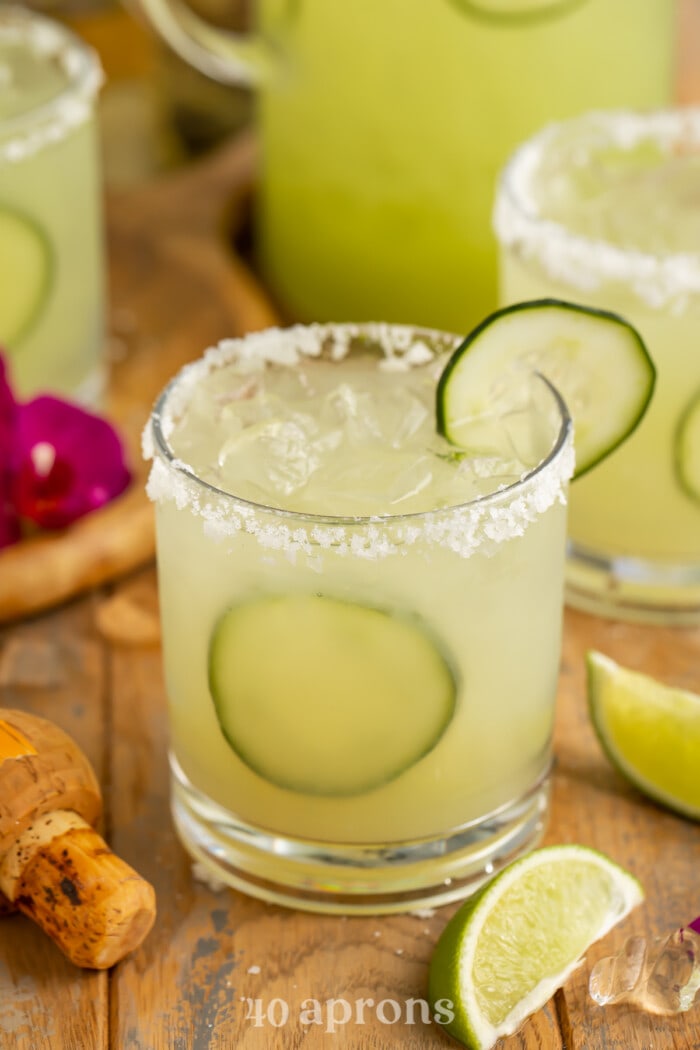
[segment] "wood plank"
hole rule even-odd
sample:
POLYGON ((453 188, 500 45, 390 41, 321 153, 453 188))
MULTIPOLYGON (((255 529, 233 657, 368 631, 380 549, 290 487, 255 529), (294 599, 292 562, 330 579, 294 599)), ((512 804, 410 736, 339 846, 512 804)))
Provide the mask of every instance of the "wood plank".
POLYGON ((574 1050, 684 1050, 700 1046, 700 1009, 675 1017, 656 1018, 628 1006, 600 1008, 588 997, 587 986, 591 968, 598 959, 619 949, 627 936, 638 933, 650 938, 666 934, 694 918, 700 909, 697 890, 700 865, 700 826, 666 811, 644 798, 611 767, 598 745, 587 714, 583 656, 588 649, 598 649, 624 665, 633 667, 668 683, 700 693, 700 629, 665 628, 608 622, 570 610, 567 611, 556 747, 557 763, 552 820, 548 840, 579 842, 598 848, 632 871, 641 881, 646 891, 646 902, 589 952, 585 963, 567 984, 563 994, 562 1022, 567 1048, 574 1050))
MULTIPOLYGON (((0 632, 0 707, 14 707, 52 719, 78 741, 101 778, 107 746, 103 647, 94 632, 94 597, 61 609, 49 616, 0 632)), ((0 1047, 16 1050, 107 1050, 107 974, 82 972, 66 960, 55 945, 27 919, 19 916, 0 919, 0 1047)))
MULTIPOLYGON (((390 1037, 411 1050, 454 1045, 433 1022, 423 1020, 421 1004, 409 1002, 425 998, 428 963, 437 937, 453 907, 428 916, 342 918, 315 916, 271 906, 228 890, 214 892, 191 878, 190 866, 172 831, 168 808, 166 755, 166 703, 158 649, 114 649, 110 661, 110 693, 113 698, 112 768, 109 776, 113 847, 128 860, 138 859, 139 870, 156 884, 159 912, 156 927, 140 951, 117 967, 112 980, 112 1047, 135 1046, 158 1050, 226 1050, 234 1046, 250 1050, 268 1047, 283 1037, 285 1046, 322 1047, 331 1038, 338 1047, 384 1047, 390 1037), (308 999, 319 1000, 319 1024, 302 1024, 302 1011, 314 1011, 308 999), (282 1020, 286 1008, 289 1017, 278 1029, 273 1022, 282 1020), (360 999, 373 1000, 361 1008, 360 999)), ((551 1004, 527 1025, 519 1035, 502 1043, 503 1050, 563 1050, 556 1014, 551 1004)), ((154 578, 142 575, 121 591, 137 602, 149 601, 144 591, 154 578)))
MULTIPOLYGON (((114 646, 109 657, 112 753, 110 797, 115 848, 157 884, 160 912, 158 925, 142 950, 118 969, 113 982, 113 1047, 260 1047, 271 1046, 272 1026, 254 1027, 242 999, 286 1000, 296 1023, 285 1027, 285 1045, 319 1046, 329 1036, 327 999, 346 999, 355 1009, 360 998, 406 1000, 424 996, 427 964, 434 941, 451 909, 443 909, 431 918, 336 919, 303 915, 251 901, 229 890, 216 894, 191 880, 188 864, 173 835, 168 815, 165 755, 166 717, 159 651, 114 646), (303 1000, 311 996, 322 1002, 324 1025, 305 1028, 297 1020, 303 1000)), ((627 663, 635 653, 646 668, 680 685, 697 688, 699 632, 662 630, 607 623, 572 612, 567 614, 551 841, 582 841, 601 848, 636 871, 647 887, 648 901, 626 924, 627 929, 661 931, 690 917, 700 845, 698 828, 642 800, 606 763, 590 730, 583 701, 583 652, 592 645, 627 663)), ((5 634, 0 667, 1 700, 60 720, 101 767, 100 704, 101 648, 93 633, 94 603, 86 602, 5 634)), ((102 1044, 100 975, 77 974, 24 918, 3 924, 2 1025, 18 1038, 18 1049, 102 1044), (59 1026, 64 1042, 55 1043, 56 1018, 69 1000, 73 1021, 59 1026), (81 1040, 88 1024, 91 1043, 81 1040)), ((590 962, 621 941, 623 930, 612 932, 566 989, 562 1012, 567 1047, 674 1050, 700 1044, 698 1020, 691 1015, 662 1022, 626 1008, 600 1010, 585 995, 590 962)), ((552 1003, 502 1048, 563 1047, 552 1003)), ((382 1025, 372 1013, 361 1026, 354 1017, 333 1035, 339 1046, 380 1046, 398 1027, 382 1025)), ((402 1046, 451 1045, 432 1025, 400 1026, 402 1046)), ((121 590, 136 602, 152 599, 153 575, 133 579, 121 590)))
POLYGON ((285 1045, 303 1035, 297 1021, 298 1009, 305 996, 347 998, 422 995, 419 975, 433 939, 427 920, 391 919, 391 926, 378 920, 339 920, 304 915, 252 901, 232 891, 214 893, 191 879, 189 864, 174 836, 168 815, 165 701, 159 652, 125 650, 112 656, 112 687, 115 695, 113 769, 111 777, 113 845, 125 856, 142 851, 141 871, 156 884, 160 911, 156 927, 140 953, 117 968, 112 987, 118 1007, 113 1046, 122 1047, 137 1034, 143 1045, 156 1050, 180 1046, 189 1048, 266 1045, 274 1026, 253 1027, 245 1018, 244 998, 284 999, 294 1020, 285 1025, 285 1045), (387 963, 403 973, 398 984, 387 975, 387 963), (153 845, 144 855, 143 842, 153 845), (259 974, 247 972, 260 966, 259 974))

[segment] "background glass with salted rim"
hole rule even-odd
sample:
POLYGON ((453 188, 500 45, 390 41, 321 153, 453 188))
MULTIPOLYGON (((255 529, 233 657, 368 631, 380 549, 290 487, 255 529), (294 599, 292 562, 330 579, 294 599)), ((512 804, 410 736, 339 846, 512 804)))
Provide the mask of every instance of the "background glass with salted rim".
MULTIPOLYGON (((27 48, 62 70, 66 80, 57 93, 10 117, 0 118, 0 209, 23 229, 30 231, 40 249, 37 262, 45 271, 26 321, 16 333, 0 332, 9 354, 14 382, 23 396, 50 389, 92 403, 99 401, 104 385, 104 264, 101 179, 98 154, 96 102, 103 75, 96 53, 64 26, 19 6, 0 7, 0 48, 4 39, 26 41, 27 48)), ((6 240, 5 250, 14 252, 7 278, 21 271, 22 254, 6 240)), ((5 282, 0 294, 14 294, 11 283, 5 282)), ((36 90, 38 85, 29 81, 29 88, 36 90)))
MULTIPOLYGON (((574 606, 613 617, 680 624, 700 623, 700 490, 693 495, 678 473, 679 432, 694 401, 700 403, 700 243, 695 252, 639 250, 571 229, 559 214, 556 220, 546 215, 540 202, 547 199, 546 184, 538 180, 542 158, 558 146, 571 152, 577 145, 576 165, 581 165, 592 145, 603 154, 603 171, 615 148, 622 154, 644 140, 659 141, 669 149, 682 145, 700 155, 700 106, 639 113, 615 111, 591 113, 545 128, 518 149, 502 173, 497 192, 494 217, 500 243, 500 297, 503 305, 527 299, 551 296, 617 312, 638 328, 656 366, 657 379, 651 403, 637 430, 613 455, 571 486, 566 598, 574 606)), ((657 214, 667 214, 662 181, 657 178, 654 189, 657 214)), ((557 165, 548 159, 549 178, 557 179, 557 165)))

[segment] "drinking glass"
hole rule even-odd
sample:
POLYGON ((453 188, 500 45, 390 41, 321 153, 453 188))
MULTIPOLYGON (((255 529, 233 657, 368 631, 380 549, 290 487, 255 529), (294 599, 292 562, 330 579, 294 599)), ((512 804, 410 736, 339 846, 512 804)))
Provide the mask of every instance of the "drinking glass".
POLYGON ((465 457, 435 434, 435 384, 456 337, 404 327, 329 325, 268 331, 225 342, 176 376, 158 400, 146 436, 146 453, 153 458, 148 494, 156 501, 158 565, 166 680, 170 709, 173 814, 186 849, 224 881, 251 894, 300 908, 358 913, 398 910, 462 897, 542 836, 547 814, 553 714, 559 664, 567 483, 573 460, 569 417, 550 383, 534 373, 507 404, 474 423, 482 452, 465 457))
POLYGON ((97 153, 95 103, 102 76, 97 55, 64 26, 20 7, 4 6, 0 11, 0 343, 9 353, 14 384, 24 396, 49 389, 89 401, 98 400, 103 383, 104 284, 101 187, 97 153))
POLYGON ((545 296, 571 299, 625 315, 642 334, 657 369, 656 387, 647 414, 623 447, 571 487, 567 595, 571 604, 617 616, 675 622, 697 622, 700 612, 700 316, 700 107, 641 113, 612 110, 588 114, 545 128, 517 151, 501 177, 494 219, 501 246, 501 297, 503 304, 545 296))

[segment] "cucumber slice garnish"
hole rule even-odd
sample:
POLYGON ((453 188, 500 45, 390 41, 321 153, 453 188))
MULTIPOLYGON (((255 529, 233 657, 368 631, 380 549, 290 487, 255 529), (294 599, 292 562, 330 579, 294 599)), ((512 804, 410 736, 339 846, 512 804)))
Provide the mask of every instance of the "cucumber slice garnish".
POLYGON ((675 448, 675 460, 678 479, 684 491, 696 502, 700 502, 700 389, 693 396, 681 416, 676 433, 675 448))
POLYGON ((473 418, 485 413, 503 394, 504 376, 517 377, 516 369, 542 372, 558 389, 565 400, 574 421, 576 468, 574 477, 580 477, 618 447, 632 433, 644 415, 655 386, 656 370, 642 339, 634 327, 614 313, 547 298, 514 304, 493 313, 466 337, 450 358, 438 382, 436 410, 438 430, 453 444, 461 447, 460 435, 466 440, 473 418))
POLYGON ((215 628, 209 652, 209 684, 222 733, 238 756, 255 772, 278 787, 318 796, 349 796, 364 793, 399 776, 434 747, 452 718, 455 705, 455 682, 445 659, 417 621, 320 595, 267 596, 227 610, 215 628))
POLYGON ((11 209, 0 207, 0 343, 10 347, 16 346, 33 326, 41 312, 51 282, 52 266, 52 255, 50 243, 42 231, 30 218, 11 209))
POLYGON ((453 4, 473 17, 492 22, 521 23, 536 22, 566 14, 571 10, 582 5, 586 0, 450 0, 453 4))

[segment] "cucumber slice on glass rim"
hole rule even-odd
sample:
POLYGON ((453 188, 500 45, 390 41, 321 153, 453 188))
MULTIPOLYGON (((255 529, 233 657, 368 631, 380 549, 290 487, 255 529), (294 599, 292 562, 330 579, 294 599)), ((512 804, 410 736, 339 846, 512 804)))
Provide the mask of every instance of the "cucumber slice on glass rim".
POLYGON ((511 23, 537 22, 563 15, 586 2, 586 0, 451 0, 454 6, 474 17, 485 21, 511 23))
POLYGON ((453 716, 456 694, 454 678, 442 654, 418 620, 316 594, 288 594, 262 597, 228 609, 215 626, 209 652, 209 685, 221 731, 237 756, 261 777, 280 788, 315 796, 349 796, 365 793, 398 777, 434 748, 453 716))
POLYGON ((652 395, 656 377, 654 364, 639 333, 632 325, 614 313, 554 299, 524 301, 496 311, 479 324, 454 351, 439 380, 436 393, 437 431, 458 448, 467 440, 472 421, 508 399, 508 388, 528 373, 539 371, 561 392, 573 419, 576 460, 575 478, 582 476, 626 440, 641 421, 652 395))
POLYGON ((33 326, 41 312, 50 288, 53 267, 51 246, 43 231, 27 216, 8 208, 0 206, 0 343, 11 347, 16 346, 33 326))
POLYGON ((700 389, 693 396, 681 416, 676 433, 675 446, 675 461, 677 477, 685 493, 696 502, 700 503, 700 389))

